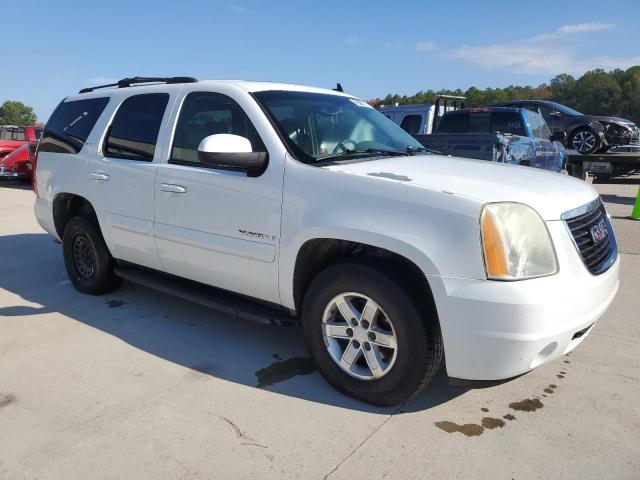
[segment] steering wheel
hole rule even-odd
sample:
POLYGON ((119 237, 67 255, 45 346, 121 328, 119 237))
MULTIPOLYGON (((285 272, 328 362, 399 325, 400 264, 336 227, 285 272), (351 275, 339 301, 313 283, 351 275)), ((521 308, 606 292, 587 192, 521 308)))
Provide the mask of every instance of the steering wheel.
POLYGON ((338 143, 334 149, 332 153, 337 154, 335 153, 340 153, 357 148, 357 146, 356 142, 348 138, 347 138, 338 143))

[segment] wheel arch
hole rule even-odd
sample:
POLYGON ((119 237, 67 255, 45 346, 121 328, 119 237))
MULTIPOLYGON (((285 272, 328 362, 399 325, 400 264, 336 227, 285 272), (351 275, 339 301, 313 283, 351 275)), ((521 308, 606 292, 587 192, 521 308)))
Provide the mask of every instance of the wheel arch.
POLYGON ((64 234, 64 230, 69 220, 75 216, 81 216, 91 222, 100 229, 100 226, 96 212, 91 202, 81 195, 70 193, 57 193, 53 200, 52 207, 54 227, 59 238, 62 239, 64 234))
POLYGON ((383 238, 378 241, 362 241, 346 235, 338 236, 320 235, 301 242, 288 268, 284 268, 281 276, 282 296, 283 304, 295 311, 300 312, 304 296, 313 278, 327 267, 340 262, 354 261, 373 266, 383 271, 422 300, 425 307, 434 310, 437 318, 436 306, 431 287, 425 273, 435 271, 435 266, 427 257, 412 246, 400 241, 393 241, 383 238), (287 279, 283 286, 282 279, 287 279))

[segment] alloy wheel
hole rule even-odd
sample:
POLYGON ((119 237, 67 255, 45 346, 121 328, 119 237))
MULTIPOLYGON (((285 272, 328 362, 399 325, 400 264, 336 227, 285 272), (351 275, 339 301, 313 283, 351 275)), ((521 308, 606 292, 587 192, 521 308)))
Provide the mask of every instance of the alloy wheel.
POLYGON ((332 359, 344 372, 353 377, 363 380, 376 380, 384 376, 391 371, 396 360, 398 347, 396 334, 392 321, 384 311, 374 300, 363 294, 352 292, 336 295, 327 305, 324 311, 321 328, 325 345, 332 359))
POLYGON ((574 149, 581 153, 589 152, 592 151, 597 141, 596 137, 591 131, 587 130, 583 130, 574 135, 572 142, 572 145, 574 149))

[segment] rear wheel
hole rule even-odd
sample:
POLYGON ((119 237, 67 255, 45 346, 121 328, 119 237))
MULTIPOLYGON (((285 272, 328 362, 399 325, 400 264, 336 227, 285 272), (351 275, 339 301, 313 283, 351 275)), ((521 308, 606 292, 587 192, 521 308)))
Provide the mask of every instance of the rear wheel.
POLYGON ((63 237, 63 252, 66 270, 71 281, 75 288, 81 292, 96 295, 110 292, 119 286, 120 280, 114 273, 115 262, 108 250, 100 231, 93 223, 82 217, 74 217, 66 225, 63 237))
POLYGON ((421 390, 438 371, 443 356, 442 341, 437 319, 413 300, 411 296, 390 277, 371 267, 358 264, 339 264, 326 269, 313 280, 305 296, 302 315, 305 340, 308 349, 320 372, 333 387, 346 394, 375 405, 386 406, 396 405, 408 400, 421 390))
POLYGON ((602 142, 599 136, 592 130, 589 128, 585 127, 579 129, 574 132, 569 140, 569 146, 581 154, 589 154, 597 152, 602 146, 602 142))

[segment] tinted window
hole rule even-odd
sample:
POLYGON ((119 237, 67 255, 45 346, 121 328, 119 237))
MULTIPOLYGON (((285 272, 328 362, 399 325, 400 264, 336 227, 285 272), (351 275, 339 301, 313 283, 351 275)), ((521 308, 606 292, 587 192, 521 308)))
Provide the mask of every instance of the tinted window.
POLYGON ((521 115, 517 112, 493 112, 491 122, 492 120, 491 131, 493 133, 506 133, 520 136, 524 136, 526 135, 523 122, 522 123, 521 115))
POLYGON ((74 154, 79 152, 83 146, 101 114, 109 101, 108 97, 94 98, 60 103, 47 123, 38 147, 39 152, 69 153, 74 154))
POLYGON ((491 113, 487 112, 480 112, 476 113, 469 113, 469 120, 468 133, 486 133, 490 132, 491 113))
POLYGON ((407 132, 411 134, 419 134, 420 128, 422 121, 422 115, 408 115, 403 118, 401 123, 401 127, 407 132))
POLYGON ((467 121, 468 117, 468 114, 445 114, 439 122, 437 129, 437 133, 466 133, 468 125, 467 121))
POLYGON ((145 94, 129 97, 123 102, 115 116, 106 141, 106 155, 111 157, 145 161, 152 161, 154 156, 157 141, 162 120, 168 101, 169 95, 165 93, 145 94))
POLYGON ((200 163, 197 154, 197 149, 201 141, 207 136, 217 134, 233 134, 247 138, 251 143, 253 151, 262 151, 266 150, 255 129, 246 115, 235 101, 225 95, 205 92, 196 92, 188 94, 183 104, 176 129, 170 160, 171 163, 187 162, 192 163, 200 163))

